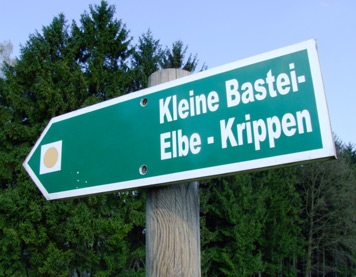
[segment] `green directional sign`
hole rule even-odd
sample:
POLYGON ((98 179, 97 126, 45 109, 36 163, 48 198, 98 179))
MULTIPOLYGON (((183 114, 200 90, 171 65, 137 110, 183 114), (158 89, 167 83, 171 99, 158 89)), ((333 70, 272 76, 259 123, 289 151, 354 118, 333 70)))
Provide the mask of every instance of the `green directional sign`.
POLYGON ((24 166, 33 180, 47 199, 65 198, 190 180, 313 160, 335 158, 334 145, 315 40, 305 42, 270 52, 136 92, 53 118, 48 125, 24 162, 24 166))

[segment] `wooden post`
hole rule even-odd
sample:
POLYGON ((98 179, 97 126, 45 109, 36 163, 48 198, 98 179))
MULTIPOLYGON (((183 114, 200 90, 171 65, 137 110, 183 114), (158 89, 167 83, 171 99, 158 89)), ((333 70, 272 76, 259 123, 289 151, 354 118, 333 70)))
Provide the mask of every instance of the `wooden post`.
MULTIPOLYGON (((185 184, 180 184, 151 188, 147 189, 146 212, 146 276, 150 277, 189 276, 195 277, 201 275, 200 240, 199 203, 199 182, 192 182, 185 184)), ((179 69, 165 69, 156 72, 151 75, 149 79, 149 86, 155 85, 182 77, 190 74, 190 72, 179 69)))

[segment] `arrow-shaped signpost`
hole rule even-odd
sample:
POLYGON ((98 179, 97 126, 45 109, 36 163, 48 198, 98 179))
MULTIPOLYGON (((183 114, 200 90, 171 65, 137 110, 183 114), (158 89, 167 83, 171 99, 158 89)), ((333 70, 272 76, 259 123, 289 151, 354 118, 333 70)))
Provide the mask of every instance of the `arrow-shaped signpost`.
POLYGON ((165 83, 53 118, 43 132, 24 162, 25 168, 46 199, 58 199, 182 182, 223 175, 315 160, 332 159, 336 156, 315 40, 305 42, 270 52, 237 62, 165 83))
POLYGON ((184 181, 313 160, 336 157, 315 41, 311 40, 220 67, 195 74, 104 102, 53 118, 45 129, 24 163, 24 167, 47 199, 66 198, 184 181))

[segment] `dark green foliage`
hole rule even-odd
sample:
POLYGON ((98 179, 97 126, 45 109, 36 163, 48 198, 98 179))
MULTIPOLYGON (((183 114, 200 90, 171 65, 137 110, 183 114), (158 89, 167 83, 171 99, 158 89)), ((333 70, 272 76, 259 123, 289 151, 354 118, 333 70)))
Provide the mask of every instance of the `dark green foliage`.
POLYGON ((297 187, 303 202, 302 210, 303 228, 303 233, 306 244, 306 253, 305 258, 306 270, 306 274, 318 272, 328 273, 333 272, 341 272, 347 269, 354 268, 353 261, 356 249, 356 221, 355 217, 356 203, 356 181, 350 157, 350 148, 346 148, 338 142, 336 144, 338 155, 338 160, 319 163, 309 164, 299 168, 298 176, 299 180, 297 187))
POLYGON ((270 275, 281 273, 285 276, 294 276, 293 260, 299 253, 299 235, 300 231, 298 214, 300 201, 294 187, 295 173, 295 168, 289 168, 265 171, 257 173, 243 174, 218 180, 204 185, 201 190, 202 234, 202 272, 207 276, 249 276, 263 272, 270 275))
POLYGON ((42 33, 32 35, 22 51, 19 61, 13 66, 5 67, 5 78, 0 80, 0 189, 0 276, 80 276, 84 274, 95 276, 128 276, 143 273, 142 266, 143 255, 142 251, 144 238, 142 232, 144 224, 143 199, 141 194, 129 193, 96 196, 75 200, 67 200, 47 202, 22 168, 22 162, 46 125, 50 118, 129 91, 130 81, 127 66, 130 53, 127 37, 128 32, 121 22, 113 20, 114 8, 103 1, 100 6, 91 9, 91 16, 84 14, 81 19, 85 26, 78 27, 74 25, 71 33, 63 15, 56 17, 50 25, 43 28, 42 33))
POLYGON ((159 69, 159 64, 164 54, 158 40, 154 39, 150 30, 149 30, 139 38, 139 42, 134 51, 132 61, 132 67, 133 76, 132 80, 134 84, 134 91, 144 88, 148 87, 148 77, 153 73, 159 69))
POLYGON ((163 58, 160 62, 161 69, 162 68, 179 68, 192 72, 194 72, 198 63, 197 55, 196 54, 193 58, 192 54, 190 54, 187 60, 185 60, 186 54, 188 47, 188 46, 184 47, 184 45, 182 41, 178 40, 179 41, 174 42, 171 50, 167 48, 164 52, 163 58))
MULTIPOLYGON (((149 30, 139 38, 139 42, 134 50, 132 60, 132 69, 131 73, 132 75, 133 89, 137 90, 148 87, 148 79, 151 74, 160 69, 173 68, 180 68, 192 72, 196 69, 198 63, 197 54, 193 58, 191 53, 186 61, 185 59, 188 49, 187 45, 184 49, 183 42, 179 41, 174 42, 171 50, 167 47, 164 51, 159 43, 159 40, 154 39, 150 30, 149 30)), ((203 70, 207 69, 203 64, 202 69, 203 70)))
POLYGON ((296 175, 296 167, 289 167, 289 168, 270 170, 263 172, 254 174, 260 182, 262 181, 266 191, 265 206, 266 204, 266 213, 264 219, 264 225, 263 234, 260 240, 260 247, 262 255, 263 266, 264 268, 263 272, 270 275, 279 274, 283 274, 283 276, 295 276, 296 271, 293 265, 297 256, 301 254, 301 247, 300 240, 302 242, 299 213, 301 204, 299 196, 294 186, 296 175))
POLYGON ((265 212, 264 197, 265 192, 263 187, 258 184, 253 184, 252 179, 250 175, 238 175, 234 177, 221 179, 207 183, 201 191, 201 209, 204 219, 202 223, 202 234, 206 235, 202 239, 202 264, 204 276, 248 276, 261 270, 261 256, 257 249, 258 241, 262 233, 265 212))
MULTIPOLYGON (((22 167, 22 163, 50 119, 55 116, 104 100, 146 87, 149 75, 162 68, 174 67, 194 71, 198 63, 197 56, 187 55, 187 49, 181 41, 173 43, 172 49, 162 50, 159 40, 155 40, 150 31, 142 35, 134 48, 130 47, 129 31, 121 21, 114 18, 115 8, 103 0, 98 6, 90 6, 89 13, 83 13, 79 24, 68 25, 63 14, 54 18, 52 23, 30 37, 16 63, 5 64, 0 79, 0 276, 145 276, 145 194, 143 190, 48 202, 43 197, 22 167)), ((345 145, 337 141, 338 160, 236 175, 202 182, 200 191, 201 217, 202 275, 207 276, 288 276, 337 273, 347 275, 355 275, 356 251, 356 152, 353 145, 345 145)))
POLYGON ((81 26, 79 27, 74 23, 72 28, 74 49, 77 49, 76 58, 84 73, 87 84, 87 92, 89 97, 85 104, 91 104, 130 92, 130 78, 128 72, 128 62, 131 52, 129 48, 130 40, 128 36, 129 33, 124 24, 119 20, 114 19, 115 7, 109 6, 106 1, 102 1, 100 6, 90 7, 90 14, 84 13, 81 17, 81 26))
POLYGON ((341 153, 346 160, 349 165, 350 163, 350 165, 354 172, 354 173, 356 177, 356 150, 355 146, 349 143, 348 145, 343 145, 343 151, 341 151, 341 153))

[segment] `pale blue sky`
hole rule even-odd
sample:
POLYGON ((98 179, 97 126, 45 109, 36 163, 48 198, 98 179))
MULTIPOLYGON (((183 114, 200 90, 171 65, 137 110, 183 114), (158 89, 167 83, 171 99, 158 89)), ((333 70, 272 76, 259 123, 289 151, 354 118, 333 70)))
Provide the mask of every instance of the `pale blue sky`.
MULTIPOLYGON (((293 0, 289 1, 275 0, 222 0, 218 1, 200 0, 185 0, 175 1, 153 0, 149 1, 137 0, 112 0, 107 2, 116 6, 116 18, 123 21, 135 39, 150 28, 155 38, 160 40, 163 46, 170 45, 177 40, 181 40, 189 47, 188 52, 197 53, 200 61, 211 68, 310 39, 316 39, 318 45, 320 59, 333 132, 344 142, 356 144, 356 87, 353 83, 356 78, 356 54, 355 50, 356 40, 356 0, 293 0)), ((24 45, 31 34, 37 30, 41 32, 42 27, 50 24, 54 16, 64 13, 68 21, 79 20, 81 14, 89 9, 89 4, 98 4, 101 0, 63 0, 59 1, 41 0, 1 0, 0 33, 0 42, 11 40, 14 46, 13 56, 19 56, 19 44, 24 45)))

